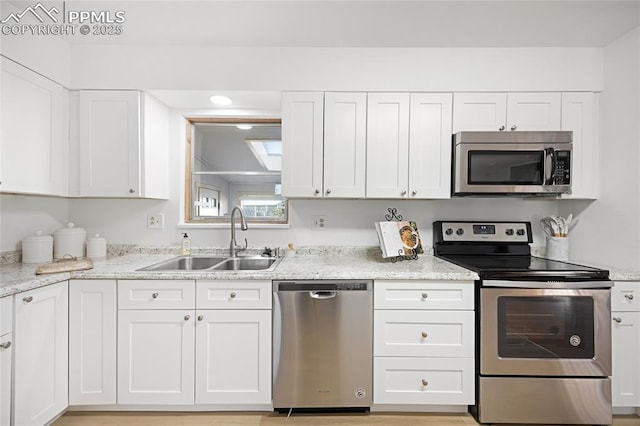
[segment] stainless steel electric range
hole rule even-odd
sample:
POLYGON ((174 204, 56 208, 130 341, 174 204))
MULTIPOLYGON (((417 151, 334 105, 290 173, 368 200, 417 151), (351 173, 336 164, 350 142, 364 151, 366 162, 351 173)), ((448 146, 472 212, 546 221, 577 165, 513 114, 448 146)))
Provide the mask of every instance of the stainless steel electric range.
POLYGON ((476 318, 477 330, 476 353, 476 403, 470 410, 481 423, 608 424, 612 423, 611 392, 611 366, 610 283, 608 271, 592 267, 531 256, 532 231, 530 222, 481 222, 437 221, 434 225, 434 252, 436 256, 478 273, 480 279, 476 283, 476 318))

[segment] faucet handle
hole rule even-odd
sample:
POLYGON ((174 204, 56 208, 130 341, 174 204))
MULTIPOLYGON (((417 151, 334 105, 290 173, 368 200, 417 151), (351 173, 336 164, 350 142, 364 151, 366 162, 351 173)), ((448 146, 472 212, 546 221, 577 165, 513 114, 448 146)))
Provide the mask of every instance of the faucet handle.
POLYGON ((244 246, 237 246, 236 250, 246 250, 248 247, 248 242, 246 238, 243 240, 245 241, 244 246))
POLYGON ((262 255, 262 256, 267 257, 272 257, 272 249, 268 247, 265 247, 263 252, 262 255))

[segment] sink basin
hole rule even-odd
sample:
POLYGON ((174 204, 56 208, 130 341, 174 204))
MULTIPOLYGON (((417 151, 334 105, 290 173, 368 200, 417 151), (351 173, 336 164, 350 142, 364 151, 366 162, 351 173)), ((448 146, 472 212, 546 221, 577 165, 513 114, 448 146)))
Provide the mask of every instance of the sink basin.
POLYGON ((238 257, 234 258, 229 258, 210 269, 220 271, 224 270, 231 271, 254 270, 270 270, 274 268, 279 259, 270 257, 238 257))
POLYGON ((183 271, 202 270, 207 269, 225 260, 225 258, 220 257, 198 256, 180 256, 168 260, 139 269, 139 271, 183 271))

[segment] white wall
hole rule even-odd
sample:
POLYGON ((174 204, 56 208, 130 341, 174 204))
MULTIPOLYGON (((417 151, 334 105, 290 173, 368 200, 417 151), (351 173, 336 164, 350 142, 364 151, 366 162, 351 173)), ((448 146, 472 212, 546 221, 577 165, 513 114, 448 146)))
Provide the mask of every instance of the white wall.
POLYGON ((562 215, 572 212, 578 215, 580 221, 571 236, 571 254, 576 258, 622 268, 640 268, 640 167, 640 72, 640 27, 604 47, 604 88, 600 101, 600 194, 599 199, 591 203, 579 202, 560 203, 562 215))

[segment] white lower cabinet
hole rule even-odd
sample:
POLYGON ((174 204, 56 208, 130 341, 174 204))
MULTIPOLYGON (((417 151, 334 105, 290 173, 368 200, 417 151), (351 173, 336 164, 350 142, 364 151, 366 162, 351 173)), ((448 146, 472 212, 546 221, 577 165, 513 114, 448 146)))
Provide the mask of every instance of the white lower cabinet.
POLYGON ((464 405, 473 404, 475 400, 475 363, 474 358, 475 336, 475 317, 473 309, 473 281, 465 282, 406 281, 379 280, 374 283, 374 404, 397 405, 464 405))
POLYGON ((616 282, 612 290, 612 403, 613 407, 640 407, 640 357, 640 282, 616 282))
POLYGON ((13 297, 5 297, 0 299, 0 425, 10 425, 12 397, 11 393, 12 387, 12 357, 14 348, 12 331, 13 327, 13 297))
POLYGON ((70 280, 69 285, 69 405, 109 405, 116 404, 116 375, 117 319, 116 280, 70 280))
POLYGON ((21 293, 14 297, 14 336, 15 340, 14 359, 14 424, 22 426, 46 424, 68 407, 68 282, 63 282, 21 293))

